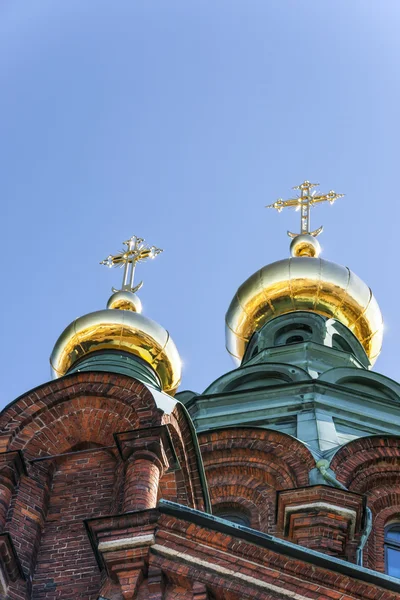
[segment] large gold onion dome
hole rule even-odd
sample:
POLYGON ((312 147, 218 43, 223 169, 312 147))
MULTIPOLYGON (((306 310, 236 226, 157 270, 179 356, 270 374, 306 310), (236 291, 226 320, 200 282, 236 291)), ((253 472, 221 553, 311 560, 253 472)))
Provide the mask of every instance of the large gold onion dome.
POLYGON ((226 347, 236 363, 240 363, 243 357, 248 343, 253 333, 261 329, 266 322, 281 315, 296 311, 305 311, 314 312, 328 318, 334 318, 349 328, 361 343, 372 365, 376 360, 381 350, 383 335, 383 318, 377 302, 369 287, 347 267, 319 258, 320 249, 319 244, 315 238, 322 229, 309 233, 309 209, 317 202, 332 201, 341 196, 332 192, 324 196, 312 196, 309 190, 317 184, 306 182, 294 189, 301 189, 301 194, 298 198, 288 201, 279 200, 270 206, 279 210, 288 206, 299 205, 301 210, 301 234, 289 234, 292 238, 291 251, 292 257, 272 263, 262 268, 251 276, 241 285, 233 298, 226 315, 226 347))
POLYGON ((176 347, 167 330, 157 323, 141 314, 141 303, 135 292, 142 286, 133 287, 133 276, 136 263, 156 256, 161 250, 145 246, 142 239, 134 236, 125 243, 127 249, 116 255, 111 255, 101 263, 110 266, 124 266, 124 278, 122 290, 115 290, 108 302, 107 309, 94 312, 78 318, 67 327, 57 340, 50 358, 53 375, 56 379, 66 374, 81 363, 84 358, 91 354, 110 351, 116 351, 137 357, 152 367, 157 376, 162 390, 172 395, 177 391, 181 377, 181 361, 176 347))

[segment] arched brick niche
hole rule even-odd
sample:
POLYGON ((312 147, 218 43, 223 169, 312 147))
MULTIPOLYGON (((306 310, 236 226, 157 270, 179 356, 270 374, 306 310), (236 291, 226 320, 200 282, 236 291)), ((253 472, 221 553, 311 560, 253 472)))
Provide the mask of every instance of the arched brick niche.
POLYGON ((226 507, 234 507, 248 517, 251 527, 272 533, 275 528, 275 507, 277 490, 286 489, 308 485, 308 473, 315 465, 314 459, 306 447, 294 438, 279 432, 255 428, 230 428, 215 430, 199 434, 199 441, 207 477, 213 508, 217 514, 224 511, 226 507))
POLYGON ((385 571, 384 532, 388 523, 400 519, 400 438, 396 436, 370 436, 357 439, 343 446, 332 459, 331 467, 335 472, 338 480, 352 491, 361 494, 365 494, 367 498, 367 504, 372 513, 373 527, 364 551, 364 564, 368 567, 383 572, 385 571))

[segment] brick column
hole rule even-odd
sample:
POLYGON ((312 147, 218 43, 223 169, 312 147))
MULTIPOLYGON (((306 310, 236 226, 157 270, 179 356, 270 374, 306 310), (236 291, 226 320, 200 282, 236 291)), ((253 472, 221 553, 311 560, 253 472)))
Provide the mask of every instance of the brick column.
POLYGON ((156 507, 160 479, 170 465, 176 463, 176 458, 166 425, 157 427, 145 428, 116 434, 115 436, 121 456, 126 463, 123 509, 125 512, 151 509, 156 507))
POLYGON ((17 451, 0 453, 0 531, 3 531, 6 521, 8 511, 11 501, 13 493, 19 481, 21 474, 25 473, 25 468, 23 458, 20 452, 17 451))
POLYGON ((144 454, 134 452, 128 460, 126 470, 125 479, 123 509, 126 512, 137 510, 144 510, 156 507, 158 493, 159 481, 163 471, 163 465, 155 454, 148 452, 144 454))

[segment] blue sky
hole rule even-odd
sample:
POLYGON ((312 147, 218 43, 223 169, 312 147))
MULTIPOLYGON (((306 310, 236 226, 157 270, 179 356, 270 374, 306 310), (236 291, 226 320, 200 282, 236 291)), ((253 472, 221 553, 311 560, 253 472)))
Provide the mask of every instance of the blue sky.
POLYGON ((178 0, 57 0, 1 0, 0 7, 0 171, 2 283, 1 406, 49 378, 48 357, 59 334, 75 317, 105 307, 112 286, 120 284, 120 272, 99 267, 99 260, 119 249, 123 240, 135 233, 166 250, 157 260, 141 267, 143 312, 169 329, 185 364, 182 388, 200 391, 233 366, 224 346, 224 315, 237 286, 262 265, 288 256, 287 229, 297 229, 298 213, 276 214, 263 206, 292 193, 290 188, 307 178, 321 182, 321 191, 334 189, 347 195, 333 206, 320 206, 314 210, 312 226, 326 226, 320 238, 325 258, 347 265, 373 288, 387 323, 383 349, 375 369, 398 379, 399 309, 398 253, 399 221, 398 183, 400 132, 400 3, 396 0, 334 0, 178 0))

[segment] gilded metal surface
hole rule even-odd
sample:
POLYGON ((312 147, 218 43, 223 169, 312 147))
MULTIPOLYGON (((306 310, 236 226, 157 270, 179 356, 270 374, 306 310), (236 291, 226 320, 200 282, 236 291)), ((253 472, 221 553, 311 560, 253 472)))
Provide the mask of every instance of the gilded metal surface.
POLYGON ((305 256, 318 258, 321 252, 321 246, 316 238, 309 234, 300 234, 293 238, 290 247, 291 255, 294 257, 300 257, 305 256))
POLYGON ((79 318, 69 325, 61 335, 56 343, 50 359, 51 366, 55 377, 63 376, 82 357, 99 350, 112 349, 128 352, 141 358, 154 368, 161 381, 163 390, 170 394, 175 393, 181 378, 181 362, 177 349, 168 332, 155 322, 135 312, 120 310, 102 310, 79 318))
POLYGON ((315 312, 329 318, 335 318, 349 328, 361 342, 372 364, 380 353, 383 334, 383 321, 379 307, 371 291, 366 284, 346 267, 318 258, 301 257, 282 260, 268 265, 257 272, 241 285, 231 303, 226 316, 226 348, 236 361, 240 362, 244 354, 246 346, 252 334, 271 319, 283 314, 298 310, 315 312))
POLYGON ((127 310, 139 313, 143 312, 142 311, 142 305, 140 300, 138 296, 132 292, 123 290, 114 293, 109 299, 107 303, 107 309, 127 310))
POLYGON ((115 255, 110 255, 104 260, 99 263, 110 268, 115 267, 119 267, 124 268, 123 282, 121 290, 112 288, 113 292, 123 291, 136 292, 143 286, 143 281, 133 287, 133 282, 136 265, 138 262, 142 262, 148 259, 153 259, 164 250, 152 246, 150 247, 144 243, 144 239, 136 236, 133 236, 122 244, 126 245, 126 249, 115 255))
POLYGON ((310 231, 310 208, 319 203, 328 201, 332 205, 335 200, 344 196, 344 194, 338 194, 332 190, 328 193, 323 195, 317 195, 315 190, 313 193, 311 190, 320 184, 307 182, 307 180, 292 189, 300 191, 300 195, 295 198, 284 200, 280 198, 272 204, 267 206, 267 208, 273 208, 280 212, 285 208, 295 208, 296 211, 300 211, 301 218, 300 221, 301 229, 299 234, 290 232, 288 230, 288 235, 293 238, 299 235, 308 234, 317 237, 323 230, 322 226, 313 231, 310 231))

